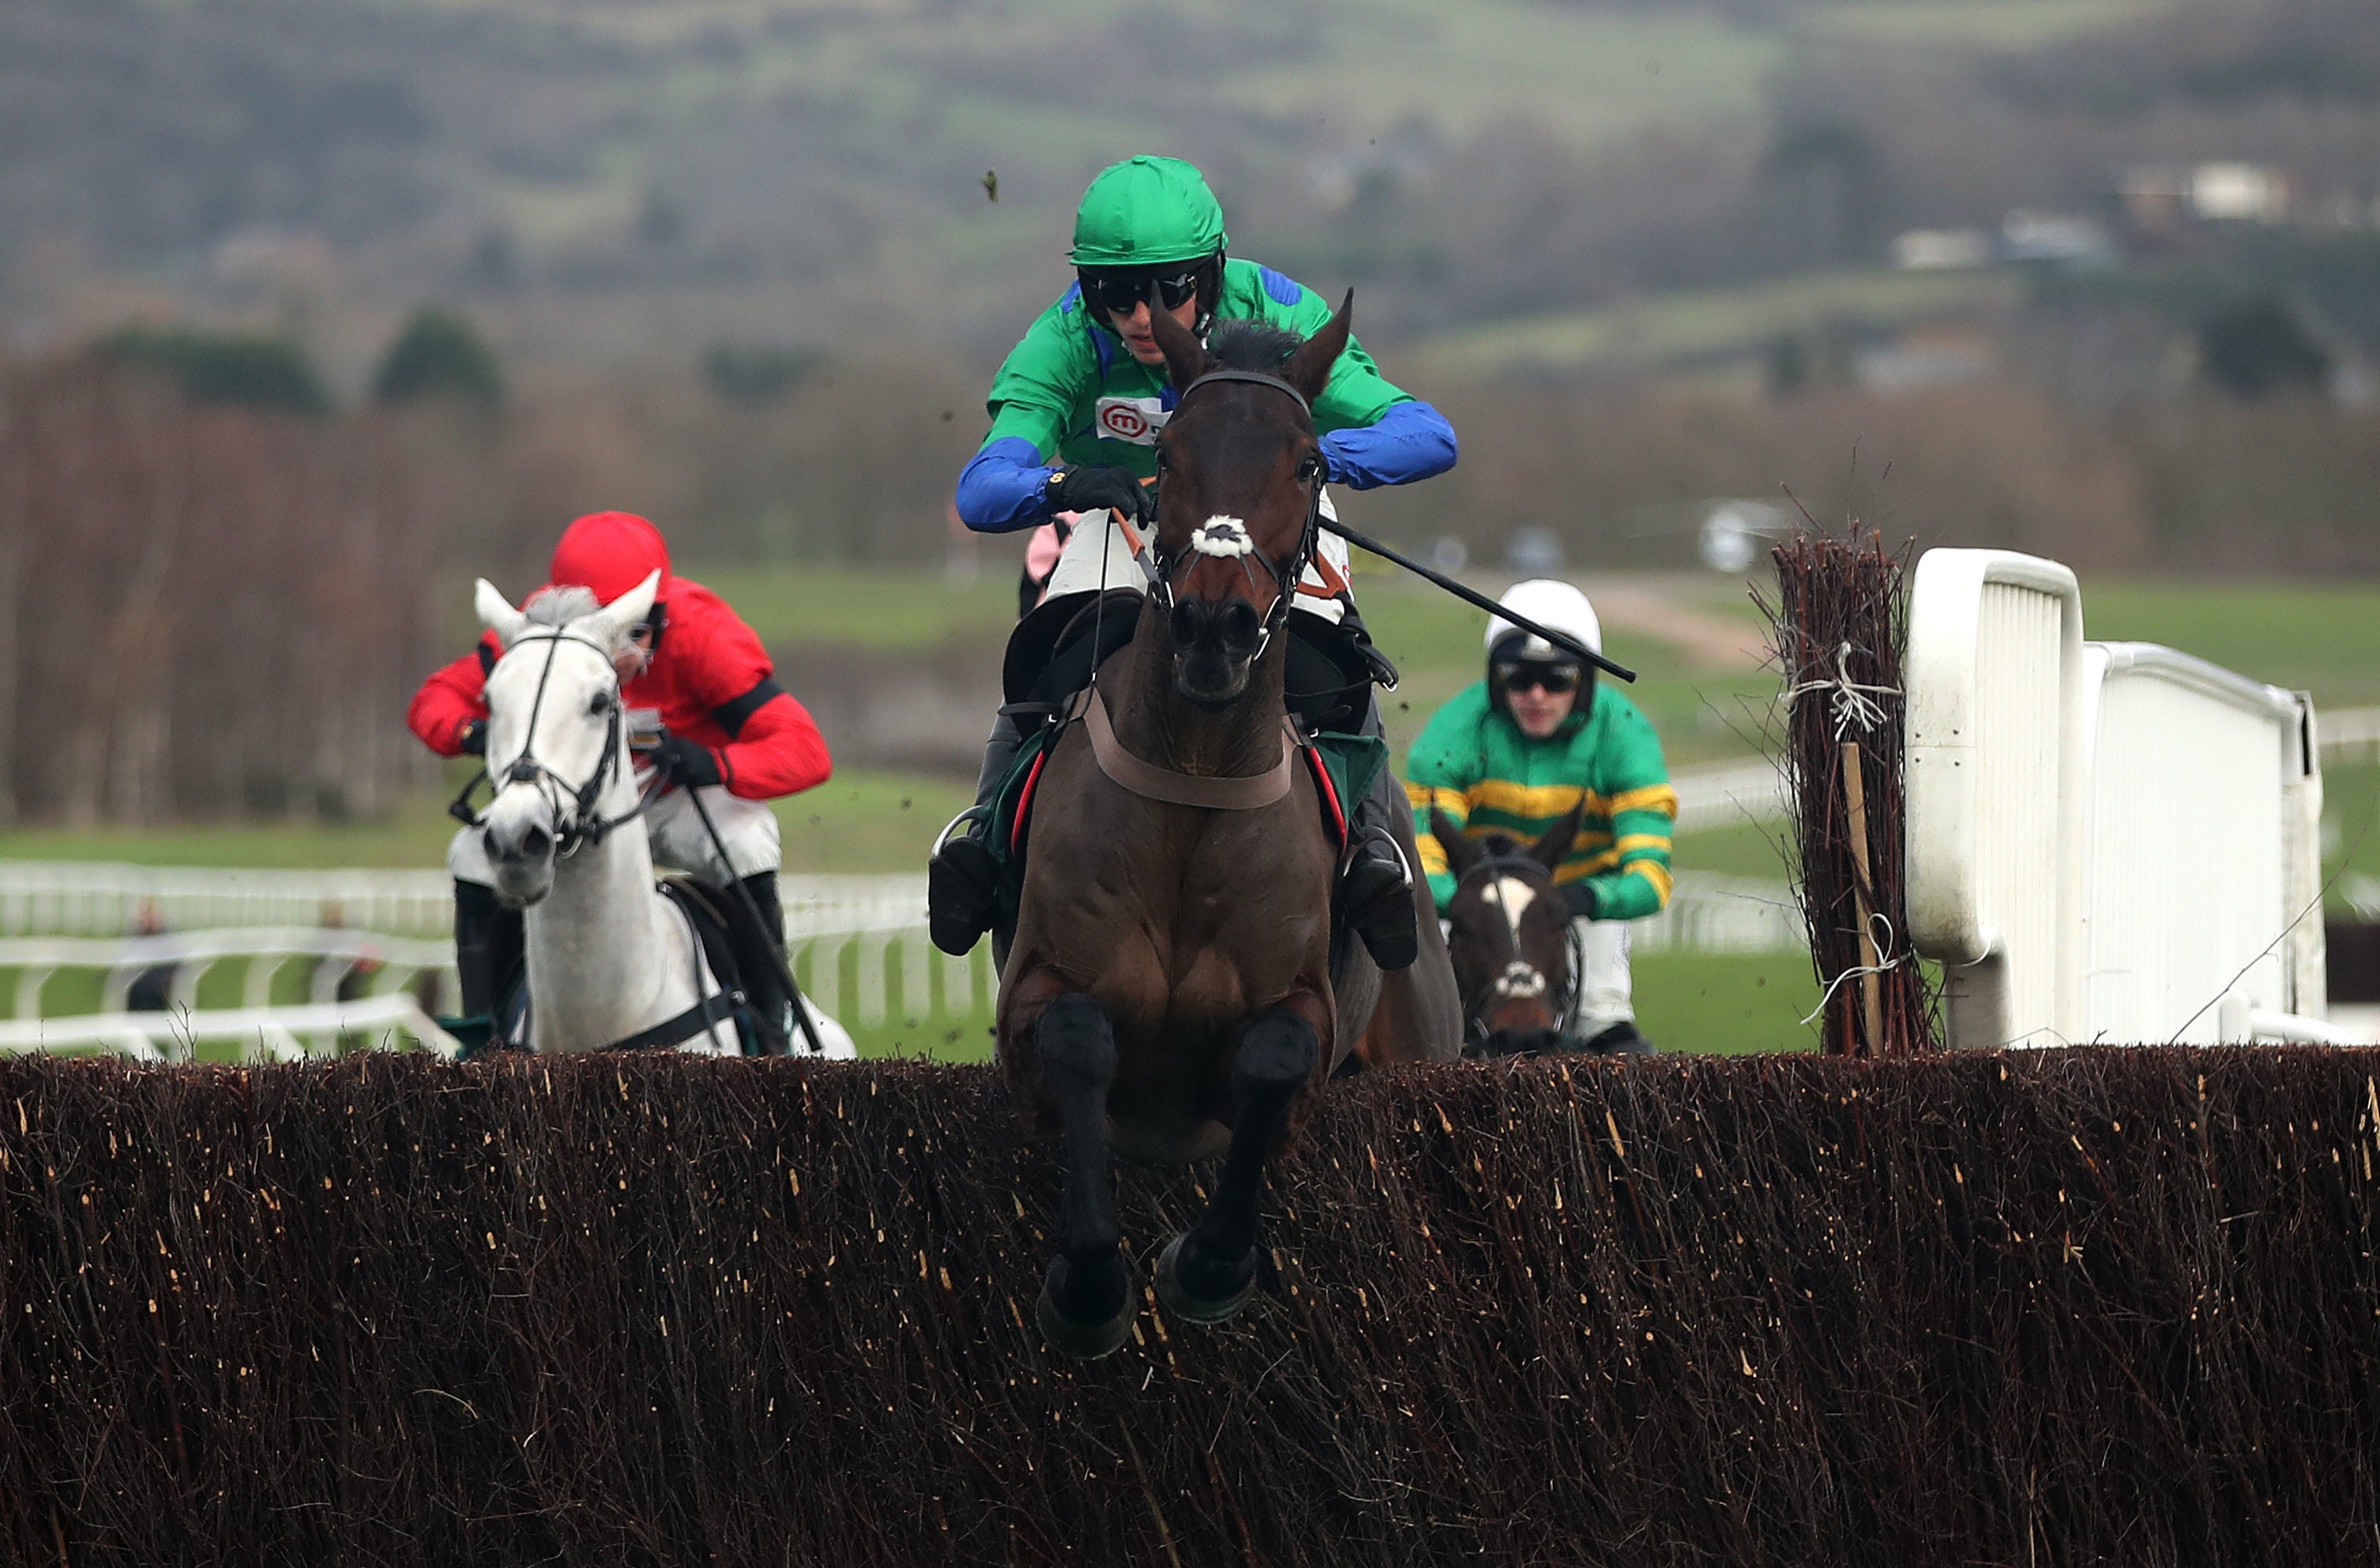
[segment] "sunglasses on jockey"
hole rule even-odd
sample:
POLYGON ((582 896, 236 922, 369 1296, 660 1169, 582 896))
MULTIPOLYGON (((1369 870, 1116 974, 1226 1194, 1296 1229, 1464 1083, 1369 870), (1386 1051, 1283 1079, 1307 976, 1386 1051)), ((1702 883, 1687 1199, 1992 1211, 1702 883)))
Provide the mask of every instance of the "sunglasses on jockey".
POLYGON ((1577 690, 1582 677, 1581 667, 1575 663, 1533 662, 1500 662, 1495 667, 1500 683, 1508 690, 1538 688, 1553 696, 1577 690))
POLYGON ((1171 263, 1154 269, 1078 269, 1078 279, 1086 300, 1101 311, 1128 316, 1143 301, 1154 297, 1166 309, 1176 310, 1195 297, 1208 262, 1171 263))

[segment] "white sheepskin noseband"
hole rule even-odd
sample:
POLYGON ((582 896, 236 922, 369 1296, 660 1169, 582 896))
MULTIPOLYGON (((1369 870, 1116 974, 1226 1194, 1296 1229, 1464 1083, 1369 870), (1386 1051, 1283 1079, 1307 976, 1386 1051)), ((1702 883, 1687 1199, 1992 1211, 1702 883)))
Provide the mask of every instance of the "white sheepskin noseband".
POLYGON ((1216 514, 1194 530, 1190 541, 1192 549, 1200 554, 1227 559, 1235 559, 1253 553, 1255 546, 1244 522, 1240 518, 1216 514))

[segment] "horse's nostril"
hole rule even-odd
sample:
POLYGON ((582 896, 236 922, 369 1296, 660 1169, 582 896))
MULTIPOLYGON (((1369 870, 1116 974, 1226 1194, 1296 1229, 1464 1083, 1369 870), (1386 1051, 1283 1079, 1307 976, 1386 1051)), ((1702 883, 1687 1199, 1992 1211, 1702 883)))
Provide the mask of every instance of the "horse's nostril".
POLYGON ((549 852, 552 845, 552 836, 540 826, 532 826, 524 833, 521 843, 521 852, 526 857, 541 858, 549 852))
POLYGON ((1196 641, 1203 628, 1206 617, 1202 602, 1192 599, 1181 599, 1174 603, 1170 619, 1171 634, 1177 646, 1185 647, 1196 641))
POLYGON ((1245 600, 1234 598, 1225 605, 1217 617, 1220 638, 1226 646, 1240 649, 1252 648, 1258 640, 1261 629, 1261 620, 1252 603, 1245 600))

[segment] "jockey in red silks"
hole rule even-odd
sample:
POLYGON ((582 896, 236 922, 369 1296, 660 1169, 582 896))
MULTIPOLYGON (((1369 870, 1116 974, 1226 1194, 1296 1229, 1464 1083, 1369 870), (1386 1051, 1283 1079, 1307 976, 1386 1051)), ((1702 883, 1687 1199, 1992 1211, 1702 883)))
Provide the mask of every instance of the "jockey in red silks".
MULTIPOLYGON (((643 816, 656 862, 724 885, 738 879, 753 893, 781 958, 784 945, 777 877, 783 862, 779 823, 764 801, 817 786, 832 774, 830 751, 809 714, 773 677, 773 665, 756 633, 710 589, 671 572, 667 545, 651 521, 625 512, 598 512, 571 522, 553 552, 548 589, 580 585, 607 604, 659 569, 662 577, 649 621, 635 633, 637 653, 622 661, 623 701, 634 731, 662 727, 666 736, 639 767, 672 785, 643 816), (697 789, 727 852, 723 863, 687 798, 697 789)), ((467 826, 451 841, 447 864, 455 880, 457 962, 466 1015, 492 1017, 523 957, 522 918, 498 902, 480 833, 467 826)), ((407 725, 443 758, 484 751, 486 721, 485 683, 503 650, 491 631, 473 652, 431 675, 409 707, 407 725)), ((735 960, 770 1051, 782 1051, 791 1007, 770 954, 737 952, 735 960)))

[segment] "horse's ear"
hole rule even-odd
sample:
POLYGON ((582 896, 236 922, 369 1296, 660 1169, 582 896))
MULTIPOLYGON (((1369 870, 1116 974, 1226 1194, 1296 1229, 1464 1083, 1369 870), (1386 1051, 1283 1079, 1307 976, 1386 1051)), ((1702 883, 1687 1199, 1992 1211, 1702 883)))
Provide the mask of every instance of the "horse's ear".
POLYGON ((1215 364, 1197 335, 1183 325, 1158 301, 1153 301, 1148 313, 1152 336, 1164 357, 1170 379, 1177 393, 1185 390, 1215 364))
POLYGON ((1433 806, 1430 812, 1431 832, 1446 854, 1450 868, 1458 879, 1466 874, 1477 858, 1478 849, 1440 808, 1433 806))
POLYGON ((630 628, 648 617, 655 602, 662 573, 656 567, 635 587, 592 614, 582 618, 596 641, 615 650, 625 639, 630 628))
POLYGON ((508 647, 528 623, 528 617, 519 611, 486 578, 476 580, 475 594, 475 609, 485 626, 496 633, 500 642, 508 647))
POLYGON ((1311 403, 1319 397, 1334 365, 1351 339, 1354 289, 1350 287, 1338 312, 1295 351, 1283 371, 1283 378, 1311 403))
POLYGON ((1583 796, 1531 846, 1530 855, 1550 873, 1556 869, 1569 852, 1582 823, 1585 802, 1583 796))

